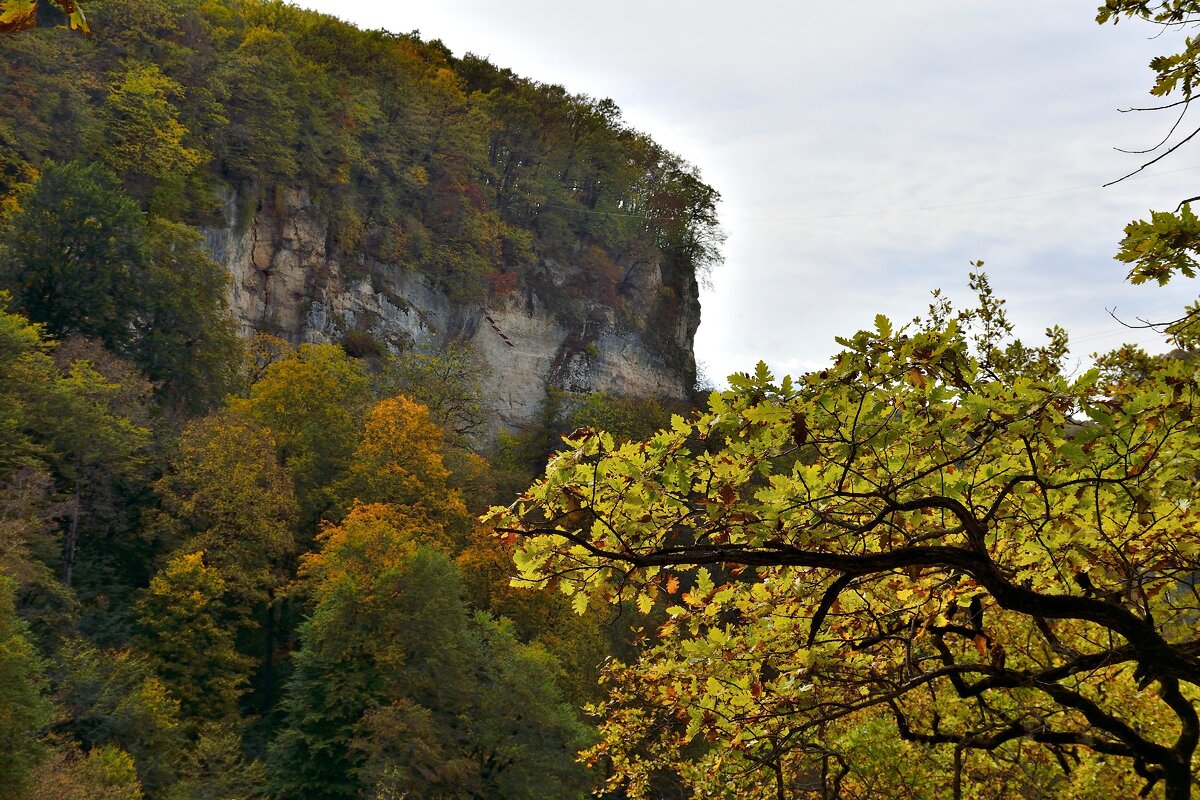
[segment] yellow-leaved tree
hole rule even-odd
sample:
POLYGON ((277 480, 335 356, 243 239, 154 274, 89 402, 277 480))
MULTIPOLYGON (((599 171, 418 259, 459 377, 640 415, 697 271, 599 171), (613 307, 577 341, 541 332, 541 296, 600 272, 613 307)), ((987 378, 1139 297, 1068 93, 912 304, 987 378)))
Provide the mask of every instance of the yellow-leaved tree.
POLYGON ((345 477, 338 487, 338 492, 347 506, 354 501, 391 504, 408 509, 410 514, 426 514, 444 534, 439 548, 447 552, 461 548, 471 521, 460 493, 450 485, 451 474, 443 462, 443 430, 431 420, 426 407, 401 395, 379 401, 367 414, 361 440, 352 457, 345 477))
POLYGON ((1139 779, 1145 793, 1176 800, 1190 797, 1200 722, 1200 596, 1193 587, 1200 570, 1200 376, 1195 355, 1116 357, 1081 375, 1064 368, 1065 334, 1056 329, 1042 348, 1012 342, 1001 305, 977 277, 981 307, 956 314, 937 302, 927 318, 898 329, 886 318, 840 342, 844 349, 826 370, 779 381, 762 365, 710 398, 708 410, 640 442, 620 445, 607 433, 584 428, 571 436, 541 479, 511 506, 490 513, 499 533, 518 539, 515 560, 523 582, 558 585, 582 611, 594 602, 665 608, 665 621, 631 663, 609 663, 609 698, 596 709, 604 739, 589 755, 612 768, 612 783, 634 797, 657 796, 656 781, 669 774, 699 797, 727 791, 738 798, 918 796, 934 797, 1099 796, 1139 779))

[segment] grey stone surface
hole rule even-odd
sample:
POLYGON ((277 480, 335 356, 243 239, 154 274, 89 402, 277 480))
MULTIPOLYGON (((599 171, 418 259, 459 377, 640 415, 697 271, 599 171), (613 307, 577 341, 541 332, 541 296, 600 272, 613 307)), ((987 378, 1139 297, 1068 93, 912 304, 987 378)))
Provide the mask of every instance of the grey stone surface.
POLYGON ((392 350, 414 347, 434 353, 452 340, 468 341, 486 368, 483 401, 494 417, 490 432, 518 429, 539 414, 550 386, 572 392, 603 391, 623 396, 683 399, 688 395, 693 360, 692 341, 699 318, 698 292, 690 275, 675 291, 682 296, 672 315, 662 313, 657 297, 665 281, 658 265, 628 265, 622 294, 627 310, 621 323, 612 310, 586 297, 562 297, 573 267, 545 261, 542 269, 560 304, 571 303, 571 314, 552 306, 530 288, 472 306, 457 304, 424 277, 395 265, 346 260, 329 252, 326 223, 302 191, 277 192, 274 204, 261 204, 240 231, 236 222, 236 197, 226 203, 226 226, 205 231, 211 254, 231 273, 230 306, 243 333, 268 332, 295 342, 336 342, 349 329, 362 328, 392 350), (587 320, 572 325, 563 319, 587 320))

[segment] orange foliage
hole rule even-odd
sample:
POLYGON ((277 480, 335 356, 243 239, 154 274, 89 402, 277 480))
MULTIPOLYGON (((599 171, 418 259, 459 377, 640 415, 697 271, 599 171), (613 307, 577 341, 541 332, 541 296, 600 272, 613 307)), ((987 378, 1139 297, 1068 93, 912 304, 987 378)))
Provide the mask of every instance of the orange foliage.
POLYGON ((469 514, 459 491, 449 485, 450 472, 444 464, 442 452, 444 433, 431 419, 428 408, 402 395, 378 402, 368 413, 361 441, 353 457, 342 495, 350 499, 371 503, 386 503, 405 507, 407 514, 422 516, 451 533, 445 534, 446 545, 454 538, 453 533, 466 527, 469 514))
POLYGON ((502 296, 510 294, 517 288, 518 282, 518 275, 514 272, 505 272, 498 270, 493 270, 484 277, 489 287, 491 294, 495 296, 502 296))
POLYGON ((367 586, 381 572, 399 565, 411 556, 420 545, 436 543, 444 529, 419 510, 381 503, 364 504, 356 503, 339 525, 328 524, 317 537, 320 548, 318 552, 303 555, 300 567, 300 576, 319 586, 344 575, 358 586, 367 586))

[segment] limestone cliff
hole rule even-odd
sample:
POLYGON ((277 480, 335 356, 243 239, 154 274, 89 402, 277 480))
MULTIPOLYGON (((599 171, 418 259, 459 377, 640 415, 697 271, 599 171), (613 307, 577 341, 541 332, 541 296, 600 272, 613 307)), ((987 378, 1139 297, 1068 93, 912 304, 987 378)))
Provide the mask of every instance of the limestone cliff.
POLYGON ((535 278, 514 291, 475 302, 456 301, 424 275, 396 266, 338 253, 328 243, 328 224, 302 191, 283 192, 273 204, 259 204, 239 226, 233 198, 226 206, 226 225, 205 231, 213 257, 231 273, 230 305, 244 333, 269 332, 295 342, 338 342, 350 330, 366 331, 390 350, 412 347, 433 353, 452 341, 467 341, 486 367, 484 402, 493 415, 493 430, 518 429, 536 417, 552 387, 575 393, 602 391, 622 396, 685 400, 694 381, 693 339, 700 317, 697 285, 693 274, 671 274, 658 263, 626 264, 619 308, 571 290, 576 267, 544 260, 535 278))

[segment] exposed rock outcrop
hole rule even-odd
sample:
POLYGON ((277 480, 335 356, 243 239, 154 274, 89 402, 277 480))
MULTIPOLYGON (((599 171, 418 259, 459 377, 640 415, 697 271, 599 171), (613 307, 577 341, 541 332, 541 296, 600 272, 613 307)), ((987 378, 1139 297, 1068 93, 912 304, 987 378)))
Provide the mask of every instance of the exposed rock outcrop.
POLYGON ((575 267, 545 261, 536 279, 513 292, 474 303, 457 302, 425 276, 396 266, 338 255, 328 243, 327 224, 302 191, 281 192, 274 204, 259 204, 248 222, 238 226, 235 198, 226 203, 226 226, 205 231, 213 257, 231 274, 230 303, 244 333, 269 332, 295 342, 339 342, 348 330, 365 330, 389 349, 417 348, 431 353, 456 340, 469 342, 486 368, 484 401, 493 418, 492 431, 518 429, 539 415, 551 387, 571 392, 603 391, 622 396, 686 399, 695 377, 692 345, 700 313, 696 281, 692 274, 671 275, 659 264, 630 264, 621 283, 619 309, 570 291, 575 267))

